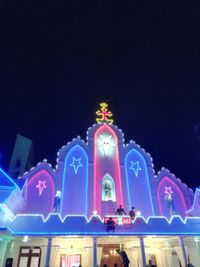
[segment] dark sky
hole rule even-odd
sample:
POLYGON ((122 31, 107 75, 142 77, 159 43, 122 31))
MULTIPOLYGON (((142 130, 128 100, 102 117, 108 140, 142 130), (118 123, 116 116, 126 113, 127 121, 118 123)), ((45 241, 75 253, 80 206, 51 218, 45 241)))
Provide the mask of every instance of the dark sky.
POLYGON ((187 3, 176 1, 157 3, 134 1, 90 1, 32 1, 0 1, 0 126, 0 148, 1 156, 0 163, 6 170, 17 132, 32 139, 34 143, 36 162, 46 157, 51 163, 55 164, 57 150, 63 145, 79 134, 85 140, 87 128, 95 122, 95 113, 99 102, 104 101, 108 102, 113 113, 116 125, 124 131, 126 143, 132 138, 153 156, 156 172, 163 166, 168 168, 191 187, 194 188, 200 184, 200 146, 194 133, 194 128, 200 121, 200 5, 190 1, 187 3))

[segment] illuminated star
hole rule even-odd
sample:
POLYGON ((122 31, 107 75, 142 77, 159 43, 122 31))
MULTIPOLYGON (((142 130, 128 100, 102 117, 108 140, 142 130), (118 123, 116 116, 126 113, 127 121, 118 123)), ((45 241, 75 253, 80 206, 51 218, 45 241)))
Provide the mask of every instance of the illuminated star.
POLYGON ((104 135, 100 135, 98 142, 98 145, 103 148, 104 153, 106 156, 106 157, 110 154, 111 150, 115 145, 113 139, 114 138, 110 135, 108 136, 104 135))
POLYGON ((83 164, 81 162, 81 158, 75 159, 77 158, 73 157, 73 162, 69 165, 75 168, 74 169, 75 174, 79 173, 78 172, 79 167, 83 167, 83 164))
POLYGON ((171 188, 171 186, 167 187, 165 187, 165 192, 164 190, 165 195, 170 196, 174 193, 171 188))
POLYGON ((46 183, 46 181, 40 181, 39 179, 37 186, 35 187, 39 189, 39 196, 42 195, 44 189, 47 188, 46 183))
POLYGON ((138 171, 141 170, 142 170, 140 166, 139 165, 139 161, 134 162, 132 161, 131 160, 131 165, 130 170, 133 170, 137 178, 138 176, 138 171))

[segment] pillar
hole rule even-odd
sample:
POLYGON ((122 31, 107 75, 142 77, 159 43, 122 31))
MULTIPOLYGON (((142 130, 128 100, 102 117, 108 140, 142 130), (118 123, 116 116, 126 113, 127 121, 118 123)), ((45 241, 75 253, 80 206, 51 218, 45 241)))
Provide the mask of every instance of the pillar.
POLYGON ((48 237, 48 242, 47 247, 46 258, 45 267, 50 267, 50 263, 51 253, 52 242, 52 238, 48 237))
POLYGON ((142 267, 146 267, 146 259, 145 252, 144 241, 143 237, 139 237, 140 241, 140 246, 142 261, 142 267))
POLYGON ((183 237, 179 237, 179 240, 182 252, 184 261, 184 265, 185 267, 188 263, 187 254, 185 249, 183 237))
POLYGON ((97 265, 97 238, 95 237, 93 237, 93 267, 96 267, 97 265))
POLYGON ((5 264, 4 265, 5 260, 7 245, 7 241, 2 239, 1 241, 0 239, 0 266, 4 266, 5 264))
POLYGON ((1 266, 5 266, 5 263, 7 258, 11 258, 12 256, 12 249, 14 240, 7 240, 6 245, 7 243, 4 255, 3 264, 4 265, 0 265, 1 266))

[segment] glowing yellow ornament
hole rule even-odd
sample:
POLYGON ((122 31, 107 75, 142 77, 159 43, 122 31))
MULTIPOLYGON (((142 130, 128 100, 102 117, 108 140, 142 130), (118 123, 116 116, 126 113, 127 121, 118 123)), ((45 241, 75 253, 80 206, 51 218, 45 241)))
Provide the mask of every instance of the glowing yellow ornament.
POLYGON ((109 118, 113 116, 113 115, 109 110, 108 112, 107 106, 108 108, 108 104, 104 102, 102 103, 100 103, 100 108, 101 106, 100 111, 99 109, 96 113, 99 117, 100 115, 100 118, 96 118, 97 123, 106 123, 111 124, 113 123, 113 119, 111 119, 109 118))

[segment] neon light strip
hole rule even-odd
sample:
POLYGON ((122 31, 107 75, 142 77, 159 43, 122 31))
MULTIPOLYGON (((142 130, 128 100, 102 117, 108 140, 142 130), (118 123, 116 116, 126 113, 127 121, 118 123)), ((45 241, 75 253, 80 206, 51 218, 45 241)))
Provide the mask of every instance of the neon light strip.
POLYGON ((159 236, 200 236, 200 233, 198 232, 120 232, 106 233, 105 231, 101 232, 57 232, 42 232, 38 233, 34 232, 15 232, 9 228, 7 228, 12 234, 16 236, 27 235, 27 234, 30 236, 46 236, 44 235, 53 236, 61 236, 65 235, 70 236, 112 236, 145 236, 143 235, 154 236, 156 235, 159 236))
POLYGON ((161 190, 160 189, 164 182, 167 180, 170 185, 172 184, 176 189, 178 192, 181 199, 182 204, 184 209, 185 214, 187 209, 186 205, 183 195, 181 191, 175 182, 170 178, 166 176, 160 181, 160 182, 158 186, 157 194, 158 196, 158 200, 159 208, 161 215, 163 215, 163 211, 161 202, 160 195, 161 190))
POLYGON ((75 145, 75 146, 71 148, 67 154, 67 155, 65 159, 63 175, 62 184, 62 190, 61 207, 61 213, 63 210, 63 202, 64 204, 63 195, 65 194, 63 194, 65 186, 65 182, 67 169, 67 162, 71 153, 73 153, 73 150, 77 149, 77 148, 81 150, 85 156, 86 164, 85 168, 86 172, 86 181, 85 198, 85 213, 87 216, 88 208, 88 156, 84 149, 79 145, 75 145))
POLYGON ((18 188, 19 189, 18 185, 3 171, 0 167, 0 172, 4 175, 5 175, 8 180, 13 184, 13 186, 18 188))
MULTIPOLYGON (((150 185, 149 180, 149 176, 147 171, 146 160, 145 162, 144 158, 141 153, 140 153, 135 149, 134 148, 132 149, 126 154, 125 161, 126 176, 127 188, 128 194, 129 210, 131 210, 130 192, 129 179, 128 170, 128 166, 127 159, 130 153, 131 154, 133 152, 139 155, 140 158, 141 156, 142 162, 143 160, 145 175, 146 179, 148 188, 150 201, 152 212, 153 216, 155 214, 154 209, 152 198, 151 188, 150 185)), ((131 190, 133 190, 132 188, 131 190)))
POLYGON ((11 210, 11 209, 8 208, 6 204, 0 204, 0 209, 1 207, 3 211, 4 210, 6 214, 7 214, 10 220, 14 219, 15 216, 11 210))
POLYGON ((32 184, 34 180, 36 180, 38 176, 45 175, 43 176, 48 177, 47 180, 48 183, 49 181, 53 192, 52 193, 53 197, 51 199, 51 208, 50 212, 53 211, 54 199, 55 189, 55 185, 54 185, 52 176, 45 170, 44 169, 37 172, 32 176, 28 182, 28 187, 32 184))
MULTIPOLYGON (((51 213, 46 218, 42 215, 44 214, 18 214, 13 217, 15 218, 10 218, 11 223, 19 217, 28 217, 26 218, 35 217, 41 217, 44 223, 45 221, 45 223, 51 218, 49 217, 54 217, 55 215, 59 218, 62 223, 69 217, 70 218, 74 218, 76 217, 81 218, 85 218, 88 224, 93 218, 96 219, 98 218, 103 224, 104 220, 98 215, 92 215, 89 219, 84 215, 71 215, 73 214, 67 215, 66 215, 63 219, 59 213, 51 213)), ((166 220, 167 223, 170 224, 172 223, 174 219, 180 219, 183 224, 186 224, 188 221, 193 220, 198 220, 200 224, 200 216, 196 217, 185 217, 184 219, 179 215, 174 215, 169 218, 165 216, 148 216, 147 220, 145 217, 141 216, 136 216, 133 221, 133 225, 137 219, 142 219, 147 225, 151 219, 156 219, 157 222, 159 220, 157 219, 162 219, 166 220)), ((129 217, 127 216, 122 216, 125 217, 129 217)), ((200 230, 199 233, 200 235, 200 230)))
MULTIPOLYGON (((131 231, 125 232, 117 231, 111 234, 106 233, 105 231, 93 232, 88 231, 82 232, 30 232, 17 232, 13 231, 9 226, 7 228, 12 234, 17 235, 26 235, 27 233, 30 235, 35 235, 39 236, 48 235, 59 235, 57 236, 64 235, 69 235, 76 236, 74 235, 90 236, 94 235, 101 236, 117 236, 126 235, 124 236, 136 235, 140 236, 141 235, 151 235, 149 236, 156 235, 162 235, 160 236, 167 235, 173 235, 171 236, 178 235, 183 235, 183 236, 187 235, 191 235, 191 236, 195 235, 200 236, 200 231, 196 232, 169 232, 148 232, 144 231, 136 232, 131 231)), ((146 223, 148 224, 149 220, 154 219, 164 219, 169 224, 173 223, 173 219, 179 218, 183 224, 185 224, 191 220, 197 220, 200 224, 200 217, 187 217, 183 220, 181 216, 178 215, 174 215, 170 220, 167 217, 163 216, 149 216, 147 220, 145 220, 145 218, 141 216, 134 219, 133 223, 133 225, 137 218, 141 219, 146 223)), ((90 220, 87 219, 86 216, 79 215, 73 216, 69 215, 64 218, 63 220, 62 219, 59 214, 57 214, 61 221, 62 221, 66 219, 65 218, 70 217, 85 217, 86 221, 89 222, 94 218, 101 218, 98 216, 91 216, 90 220)), ((40 217, 43 219, 43 223, 47 221, 47 219, 45 219, 43 215, 35 215, 31 214, 27 216, 36 217, 40 217)), ((25 217, 28 215, 21 214, 20 215, 16 215, 16 217, 14 218, 21 216, 21 217, 25 217)), ((11 220, 12 223, 15 220, 11 220)), ((51 215, 47 217, 49 218, 51 215)))
POLYGON ((112 133, 115 139, 116 143, 116 149, 117 167, 117 175, 118 173, 117 181, 115 182, 119 183, 119 194, 120 192, 119 201, 120 203, 123 207, 122 189, 121 182, 121 178, 120 165, 119 167, 120 162, 119 161, 118 140, 116 135, 112 128, 107 125, 108 124, 104 124, 96 130, 94 137, 94 210, 98 210, 97 207, 97 196, 96 192, 97 188, 96 189, 97 179, 97 157, 96 159, 97 151, 96 144, 97 136, 99 132, 100 131, 105 128, 106 128, 105 130, 106 132, 106 129, 112 133))
POLYGON ((200 189, 196 188, 195 194, 192 207, 188 210, 185 212, 188 213, 194 210, 195 208, 196 203, 198 198, 199 192, 200 194, 200 189))
POLYGON ((125 158, 125 166, 126 178, 127 190, 128 196, 128 200, 129 210, 131 210, 131 206, 130 193, 129 181, 127 180, 129 180, 128 177, 128 170, 127 159, 128 153, 125 158))

